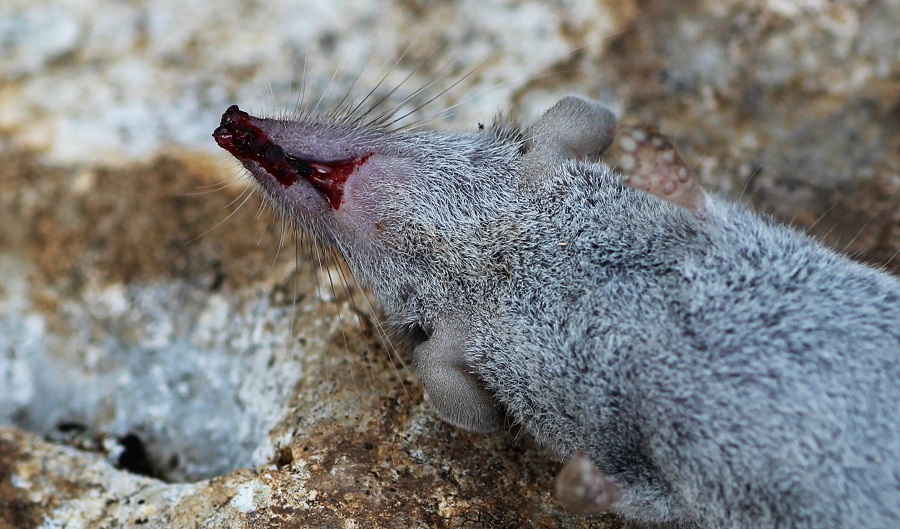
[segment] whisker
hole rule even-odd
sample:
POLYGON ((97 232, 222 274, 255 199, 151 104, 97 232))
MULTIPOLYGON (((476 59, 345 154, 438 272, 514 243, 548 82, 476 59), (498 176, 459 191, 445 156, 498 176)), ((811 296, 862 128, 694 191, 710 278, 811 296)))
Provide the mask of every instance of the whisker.
MULTIPOLYGON (((384 83, 391 74, 403 60, 412 48, 413 44, 411 42, 388 68, 382 77, 354 107, 347 112, 347 118, 352 118, 360 109, 384 83)), ((388 97, 392 94, 411 76, 417 71, 419 66, 417 66, 404 80, 384 97, 374 104, 371 108, 375 108, 388 97)), ((368 111, 360 117, 364 118, 368 111)))
POLYGON ((267 200, 261 200, 258 205, 257 212, 254 217, 254 221, 259 221, 264 213, 268 208, 266 201, 267 200))
MULTIPOLYGON (((433 80, 428 82, 414 91, 392 107, 381 112, 373 118, 370 119, 363 125, 369 127, 378 125, 384 120, 388 118, 399 109, 402 105, 415 97, 423 91, 437 82, 440 77, 438 77, 433 80)), ((387 93, 383 96, 371 107, 370 111, 378 108, 412 77, 420 69, 425 60, 409 72, 406 76, 387 93)), ((439 72, 448 66, 444 65, 438 70, 439 72)), ((363 117, 368 116, 368 111, 363 117)), ((437 53, 436 49, 433 55, 437 53)))
POLYGON ((305 99, 308 76, 308 70, 307 72, 309 57, 309 49, 307 48, 304 52, 303 68, 302 68, 299 92, 296 99, 294 109, 294 113, 297 117, 301 117, 303 114, 303 110, 305 99))
MULTIPOLYGON (((470 77, 491 60, 497 56, 499 51, 485 58, 448 86, 416 107, 399 117, 392 118, 397 111, 406 103, 412 100, 420 94, 435 85, 440 81, 461 70, 462 66, 450 68, 444 76, 439 76, 420 87, 393 107, 370 120, 366 125, 371 126, 378 125, 384 127, 388 127, 425 107, 444 95, 470 77), (385 121, 391 119, 390 123, 385 121)), ((448 60, 448 62, 437 71, 441 72, 452 64, 452 60, 448 60)))
POLYGON ((841 216, 841 217, 831 224, 831 226, 825 233, 821 234, 820 240, 825 240, 829 237, 836 227, 842 223, 850 214, 849 212, 841 216))
POLYGON ((285 245, 286 225, 286 217, 282 215, 280 218, 281 222, 280 235, 279 242, 277 246, 275 256, 270 266, 274 267, 276 263, 281 251, 285 245))
MULTIPOLYGON (((332 300, 335 306, 337 321, 340 326, 342 340, 344 343, 344 349, 346 354, 350 354, 350 348, 346 333, 344 329, 344 319, 339 296, 337 292, 332 274, 331 267, 325 267, 322 257, 322 253, 329 257, 328 248, 322 249, 317 243, 316 248, 316 258, 320 269, 325 271, 332 294, 332 300)), ((353 371, 354 362, 348 362, 351 371, 350 376, 354 386, 358 392, 357 382, 357 378, 353 371)), ((374 386, 374 379, 368 369, 365 369, 370 386, 374 386)), ((321 285, 321 281, 317 284, 321 285)))
POLYGON ((241 192, 237 199, 228 204, 226 208, 232 205, 237 200, 246 193, 246 196, 240 204, 224 218, 218 222, 216 224, 199 235, 186 241, 185 244, 191 244, 201 239, 226 222, 236 213, 240 210, 243 205, 252 197, 253 193, 251 187, 246 190, 241 192))
MULTIPOLYGON (((348 292, 354 291, 360 294, 366 304, 367 312, 371 320, 371 324, 390 358, 393 364, 395 355, 403 368, 407 366, 399 355, 388 334, 381 323, 376 311, 368 298, 367 294, 359 285, 352 274, 347 274, 345 267, 339 267, 338 269, 343 283, 348 292), (356 289, 350 286, 351 279, 356 289)), ((351 302, 360 324, 362 326, 362 312, 356 302, 356 298, 351 296, 351 302)))
POLYGON ((869 225, 874 219, 877 213, 873 213, 865 223, 859 228, 857 232, 851 240, 841 249, 839 253, 845 254, 847 250, 863 232, 869 225))
MULTIPOLYGON (((351 97, 353 90, 363 75, 365 68, 361 68, 352 81, 339 102, 335 105, 334 109, 331 113, 332 117, 339 120, 346 118, 347 109, 353 105, 353 101, 351 97)), ((368 64, 370 58, 367 58, 364 64, 368 64)))
POLYGON ((391 340, 390 335, 377 315, 377 311, 365 291, 356 282, 355 278, 352 273, 348 276, 356 286, 356 291, 360 293, 362 298, 366 305, 366 309, 371 318, 371 322, 375 330, 391 359, 392 363, 396 360, 403 369, 409 367, 391 340))
MULTIPOLYGON (((414 130, 440 117, 450 116, 449 111, 472 101, 489 95, 515 83, 536 81, 572 72, 578 72, 577 68, 570 69, 556 69, 540 75, 523 74, 511 77, 501 82, 493 84, 490 88, 465 98, 459 102, 430 115, 403 126, 391 130, 391 132, 397 132, 405 130, 414 130)), ((389 127, 411 114, 420 110, 454 88, 467 78, 482 68, 488 63, 500 55, 501 46, 497 51, 487 56, 467 72, 464 76, 420 106, 388 123, 380 124, 385 127, 389 127)), ((569 52, 570 56, 583 49, 630 30, 630 27, 596 41, 588 41, 577 47, 572 48, 569 52)))
POLYGON ((761 171, 761 167, 758 166, 747 178, 744 186, 739 197, 738 196, 738 201, 743 201, 745 195, 750 186, 761 171))
MULTIPOLYGON (((202 191, 184 193, 179 193, 178 196, 189 196, 204 195, 217 192, 232 186, 241 182, 243 179, 237 177, 230 180, 224 180, 218 183, 199 186, 195 186, 195 189, 202 191)), ((239 167, 241 164, 235 164, 235 167, 239 167)))
MULTIPOLYGON (((408 131, 423 127, 437 118, 449 116, 448 112, 456 108, 467 104, 475 100, 499 91, 506 87, 522 81, 535 81, 554 76, 560 72, 553 72, 537 76, 524 75, 512 77, 491 86, 490 88, 467 97, 458 102, 430 115, 424 117, 410 123, 390 130, 391 132, 408 131)), ((388 127, 426 106, 447 93, 476 72, 484 64, 479 64, 457 81, 418 107, 400 117, 382 125, 388 127)))
POLYGON ((900 255, 900 248, 898 248, 894 253, 888 260, 887 262, 882 265, 884 269, 889 271, 891 270, 889 267, 890 265, 897 256, 900 255))
POLYGON ((335 69, 329 82, 328 88, 324 90, 322 94, 319 98, 311 111, 312 115, 319 111, 319 108, 325 99, 332 93, 335 88, 335 82, 341 70, 346 59, 339 63, 335 69))
POLYGON ((805 229, 805 234, 810 235, 812 229, 832 211, 836 207, 836 203, 832 203, 826 211, 821 214, 814 222, 805 229))
POLYGON ((241 192, 237 197, 223 207, 223 209, 227 209, 240 201, 245 200, 245 192, 248 196, 253 194, 253 187, 248 187, 241 191, 241 192))

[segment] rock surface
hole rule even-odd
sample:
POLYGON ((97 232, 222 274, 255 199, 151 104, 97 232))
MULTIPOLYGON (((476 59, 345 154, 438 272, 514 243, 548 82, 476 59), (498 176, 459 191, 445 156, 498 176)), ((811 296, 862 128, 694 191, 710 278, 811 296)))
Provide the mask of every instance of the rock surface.
POLYGON ((475 436, 439 422, 407 365, 407 355, 384 346, 376 320, 336 259, 300 244, 250 195, 236 168, 209 138, 223 109, 233 103, 273 114, 292 110, 299 97, 307 107, 367 92, 394 62, 380 94, 410 77, 399 92, 415 95, 398 108, 411 126, 474 127, 506 107, 527 122, 565 93, 579 92, 609 104, 625 122, 649 122, 671 137, 708 187, 753 204, 867 261, 896 270, 900 257, 900 1, 575 1, 507 3, 344 0, 340 2, 78 2, 13 0, 0 5, 0 422, 0 527, 618 527, 614 517, 588 518, 566 514, 549 496, 559 464, 520 432, 475 436), (414 110, 478 65, 473 74, 419 111, 414 110))

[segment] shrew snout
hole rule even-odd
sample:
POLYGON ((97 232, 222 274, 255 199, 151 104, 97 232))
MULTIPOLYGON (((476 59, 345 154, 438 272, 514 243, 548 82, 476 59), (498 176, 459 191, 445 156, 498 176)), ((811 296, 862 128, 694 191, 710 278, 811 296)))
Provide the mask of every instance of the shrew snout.
MULTIPOLYGON (((218 145, 230 153, 246 165, 250 162, 275 179, 284 187, 290 187, 301 179, 305 180, 321 193, 333 209, 339 209, 343 201, 344 185, 351 174, 374 154, 370 152, 360 157, 337 160, 318 160, 299 154, 287 153, 261 126, 274 121, 254 117, 243 111, 236 105, 232 105, 223 114, 220 125, 212 134, 218 145)), ((251 166, 247 166, 258 180, 261 176, 251 166)))

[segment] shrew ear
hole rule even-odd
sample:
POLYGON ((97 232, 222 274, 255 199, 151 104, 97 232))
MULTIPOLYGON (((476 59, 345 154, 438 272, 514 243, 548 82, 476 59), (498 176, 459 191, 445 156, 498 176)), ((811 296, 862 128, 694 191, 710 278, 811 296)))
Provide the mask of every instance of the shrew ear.
POLYGON ((615 135, 616 119, 609 109, 589 99, 578 96, 567 96, 560 100, 527 129, 525 135, 525 177, 527 182, 532 183, 537 182, 551 168, 569 159, 583 159, 596 160, 611 144, 615 135))
POLYGON ((442 419, 451 424, 470 431, 487 432, 499 429, 504 425, 504 411, 500 405, 471 371, 465 361, 464 354, 464 344, 467 336, 464 325, 457 321, 442 321, 435 323, 434 330, 429 339, 416 347, 414 355, 417 375, 442 419))

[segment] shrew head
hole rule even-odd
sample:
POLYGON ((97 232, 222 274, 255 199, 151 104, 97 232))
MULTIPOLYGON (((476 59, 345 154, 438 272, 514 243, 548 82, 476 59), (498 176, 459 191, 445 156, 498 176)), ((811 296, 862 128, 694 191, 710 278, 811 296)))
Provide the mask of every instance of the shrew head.
POLYGON ((220 146, 243 162, 248 161, 254 162, 286 188, 294 185, 301 179, 308 182, 325 197, 331 207, 336 210, 343 204, 344 186, 349 176, 375 153, 370 152, 357 157, 335 160, 320 160, 293 155, 288 153, 271 139, 268 133, 255 123, 257 119, 240 110, 236 105, 232 105, 224 113, 219 127, 213 132, 213 137, 220 146))

